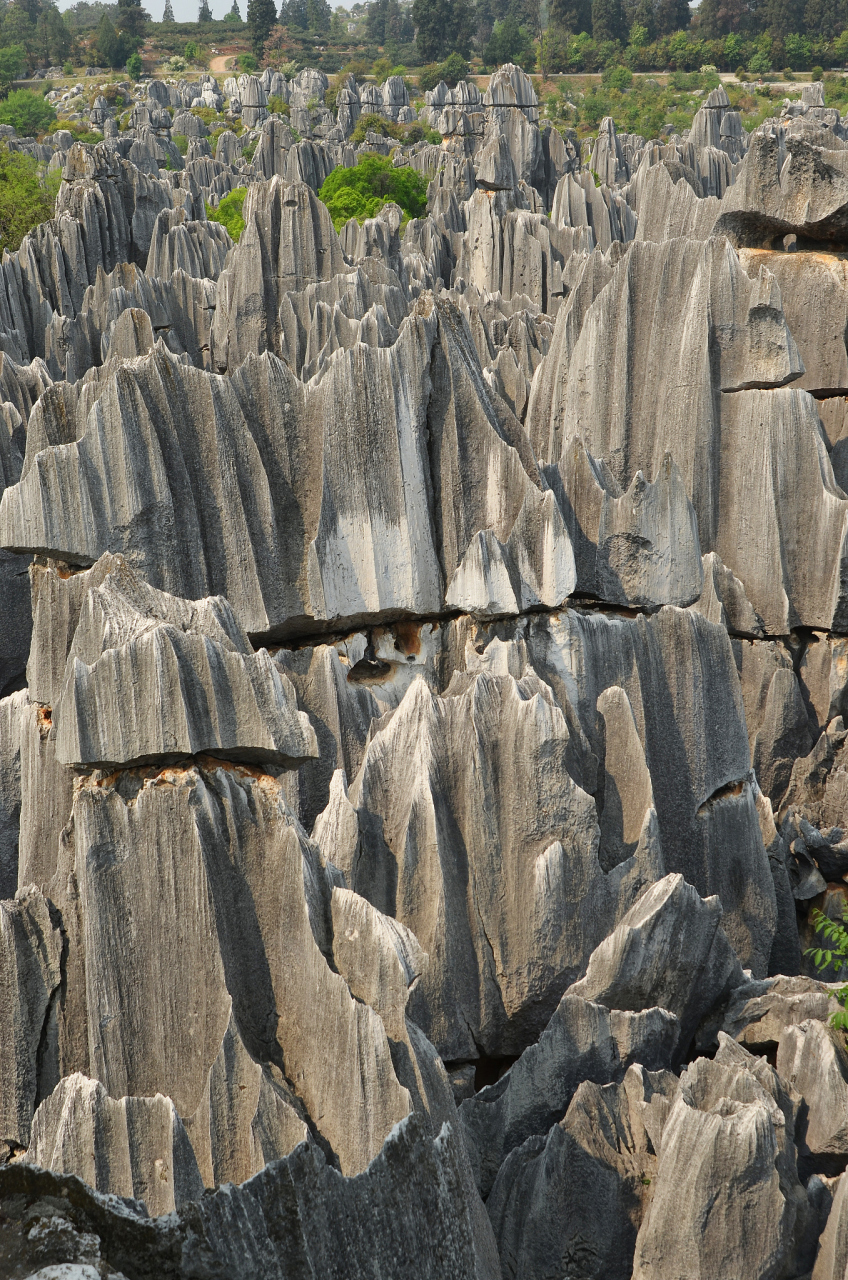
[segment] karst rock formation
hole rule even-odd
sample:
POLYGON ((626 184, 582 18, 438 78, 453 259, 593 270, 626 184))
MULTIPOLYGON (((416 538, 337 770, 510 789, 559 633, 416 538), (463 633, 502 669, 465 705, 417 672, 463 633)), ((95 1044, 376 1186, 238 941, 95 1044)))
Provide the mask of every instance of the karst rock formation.
POLYGON ((848 1275, 848 1049, 830 1018, 839 1007, 837 971, 814 968, 812 907, 841 920, 848 873, 848 126, 815 90, 748 136, 722 88, 705 97, 688 135, 645 140, 604 123, 592 148, 545 122, 528 76, 508 64, 488 84, 433 89, 420 118, 443 142, 350 141, 361 114, 414 121, 405 82, 341 83, 330 111, 322 72, 142 85, 125 130, 98 98, 102 144, 9 139, 62 175, 55 215, 0 262, 0 1276, 14 1280, 840 1280, 848 1275), (337 234, 317 191, 331 170, 389 150, 428 179, 427 216, 404 222, 395 204, 337 234), (206 212, 237 186, 247 187, 239 243, 206 212), (244 127, 215 141, 191 107, 223 105, 244 127))

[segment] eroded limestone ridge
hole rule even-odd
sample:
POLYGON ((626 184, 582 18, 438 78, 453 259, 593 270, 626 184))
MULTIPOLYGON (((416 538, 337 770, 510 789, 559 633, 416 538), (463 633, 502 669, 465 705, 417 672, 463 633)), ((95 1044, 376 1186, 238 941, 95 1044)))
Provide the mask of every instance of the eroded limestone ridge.
POLYGON ((443 137, 393 150, 429 180, 426 216, 404 222, 395 204, 337 234, 317 192, 330 171, 390 145, 380 135, 349 141, 361 113, 414 121, 405 82, 341 83, 331 113, 322 72, 142 85, 125 132, 95 103, 102 144, 15 141, 63 176, 55 214, 0 263, 0 1269, 9 1278, 113 1280, 325 1277, 414 1280, 842 1280, 848 1267, 848 1050, 829 1018, 839 1008, 837 971, 811 968, 812 906, 840 918, 848 872, 848 126, 815 87, 749 136, 721 88, 706 97, 687 135, 644 140, 603 121, 592 149, 546 124, 529 77, 506 65, 482 93, 471 82, 432 90, 419 118, 443 137), (239 243, 205 213, 238 186, 247 187, 239 243), (216 140, 191 107, 225 108, 245 126, 216 140))

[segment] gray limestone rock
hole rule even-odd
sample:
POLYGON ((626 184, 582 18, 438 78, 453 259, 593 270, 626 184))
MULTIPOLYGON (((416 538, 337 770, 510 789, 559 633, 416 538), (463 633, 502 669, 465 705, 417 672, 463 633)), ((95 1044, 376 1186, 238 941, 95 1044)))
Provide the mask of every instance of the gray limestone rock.
POLYGON ((481 1193, 487 1198, 506 1159, 529 1138, 544 1134, 564 1116, 579 1086, 586 1080, 602 1085, 622 1078, 633 1062, 659 1069, 675 1057, 680 1026, 675 1016, 657 1007, 638 1013, 617 1012, 567 992, 536 1044, 528 1047, 497 1083, 486 1087, 460 1105, 460 1116, 466 1143, 481 1193))
POLYGON ((697 1059, 682 1076, 680 1091, 663 1125, 653 1197, 636 1239, 634 1280, 720 1280, 730 1274, 757 1276, 803 1274, 812 1263, 816 1226, 796 1170, 794 1136, 800 1098, 763 1059, 756 1059, 722 1035, 716 1060, 697 1059))
POLYGON ((744 980, 740 964, 721 926, 721 906, 716 898, 704 899, 678 874, 664 877, 645 892, 590 957, 585 977, 570 987, 570 994, 618 1009, 638 1011, 660 1005, 680 1019, 680 1054, 684 1053, 701 1019, 744 980))
POLYGON ((59 762, 79 767, 125 767, 163 757, 206 753, 234 760, 294 767, 317 752, 314 735, 305 715, 293 709, 294 691, 264 649, 254 654, 225 600, 217 598, 193 604, 151 589, 120 562, 84 598, 53 717, 58 727, 56 747, 59 762))
POLYGON ((841 1173, 848 1162, 848 1059, 842 1034, 818 1019, 811 1019, 800 1023, 786 1026, 780 1036, 776 1062, 779 1074, 794 1086, 806 1103, 805 1116, 799 1126, 799 1148, 801 1157, 808 1169, 828 1174, 841 1173))
POLYGON ((732 996, 723 1015, 722 1030, 752 1051, 776 1051, 784 1030, 807 1022, 813 1019, 826 1024, 839 1007, 836 995, 840 984, 829 984, 807 977, 776 977, 741 987, 732 996))
POLYGON ((543 1280, 550 1272, 552 1260, 568 1274, 576 1273, 590 1280, 630 1280, 637 1232, 652 1194, 663 1122, 680 1086, 676 1077, 668 1071, 652 1072, 631 1065, 620 1084, 581 1083, 563 1119, 544 1136, 532 1137, 505 1159, 487 1203, 501 1255, 504 1275, 517 1280, 543 1280))
POLYGON ((25 1159, 59 1174, 74 1174, 93 1188, 144 1202, 151 1216, 170 1213, 174 1208, 199 1198, 203 1186, 189 1140, 171 1099, 163 1096, 110 1098, 102 1085, 77 1073, 62 1080, 50 1096, 41 1103, 34 1117, 30 1142, 25 1159))
POLYGON ((31 1121, 37 1102, 54 1087, 56 1071, 56 1002, 61 979, 62 933, 50 902, 32 885, 18 893, 13 900, 0 902, 0 1092, 0 1139, 14 1148, 25 1148, 29 1142, 31 1121))
POLYGON ((848 1268, 848 1210, 845 1205, 848 1200, 848 1174, 843 1174, 839 1179, 827 1223, 821 1236, 811 1280, 843 1280, 848 1268))
POLYGON ((439 1280, 448 1275, 460 1280, 499 1280, 499 1267, 493 1235, 484 1215, 475 1217, 475 1193, 463 1184, 461 1143, 448 1125, 433 1139, 415 1116, 395 1128, 385 1147, 368 1168, 356 1177, 346 1178, 329 1164, 316 1143, 302 1144, 283 1162, 271 1165, 241 1187, 227 1185, 168 1216, 151 1220, 137 1203, 99 1194, 71 1176, 54 1174, 23 1163, 0 1169, 0 1197, 11 1212, 5 1236, 27 1266, 39 1265, 38 1236, 33 1239, 23 1206, 38 1201, 58 1243, 57 1256, 75 1260, 85 1251, 129 1277, 154 1274, 174 1280, 187 1271, 199 1280, 219 1280, 237 1273, 246 1280, 280 1280, 297 1269, 305 1274, 340 1275, 356 1280, 371 1278, 377 1265, 388 1275, 398 1269, 412 1280, 439 1280))

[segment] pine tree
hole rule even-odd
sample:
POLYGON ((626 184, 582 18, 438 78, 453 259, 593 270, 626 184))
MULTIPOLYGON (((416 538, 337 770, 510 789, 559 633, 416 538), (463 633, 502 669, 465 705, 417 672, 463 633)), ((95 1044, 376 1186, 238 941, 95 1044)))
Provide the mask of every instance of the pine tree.
POLYGON ((307 26, 309 30, 319 34, 328 31, 330 26, 331 10, 328 0, 307 0, 306 5, 307 26))
POLYGON ((283 0, 279 15, 279 21, 282 26, 293 29, 306 30, 308 25, 307 0, 283 0))
POLYGON ((173 23, 175 21, 172 3, 172 0, 165 0, 162 22, 169 22, 173 23))
POLYGON ((591 0, 550 0, 549 9, 549 20, 552 27, 576 34, 583 32, 591 33, 592 27, 592 9, 591 0))
MULTIPOLYGON (((233 0, 231 8, 226 17, 241 21, 241 16, 238 4, 238 0, 233 0)), ((170 0, 168 0, 169 4, 170 0)))
POLYGON ((414 0, 412 16, 416 31, 416 43, 420 54, 425 62, 438 61, 454 51, 466 56, 470 53, 470 44, 475 25, 474 12, 468 0, 414 0))
POLYGON ((261 57, 264 44, 277 20, 277 13, 274 0, 248 0, 247 9, 247 22, 251 29, 251 38, 254 51, 257 57, 261 57))
POLYGON ((198 15, 198 22, 203 23, 212 22, 212 12, 208 0, 200 0, 198 15))
POLYGON ((149 14, 141 7, 141 0, 118 0, 116 23, 117 29, 136 42, 140 42, 144 35, 147 23, 150 19, 149 14))
POLYGON ((594 41, 599 44, 610 41, 626 42, 626 27, 621 0, 592 0, 592 33, 594 41))

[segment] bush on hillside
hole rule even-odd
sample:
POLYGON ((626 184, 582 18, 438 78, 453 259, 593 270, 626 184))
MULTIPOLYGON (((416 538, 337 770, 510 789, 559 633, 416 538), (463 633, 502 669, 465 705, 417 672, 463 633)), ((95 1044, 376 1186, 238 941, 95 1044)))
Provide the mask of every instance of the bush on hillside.
POLYGON ((13 126, 20 136, 36 136, 47 131, 57 117, 53 106, 39 93, 29 90, 19 90, 10 92, 4 101, 0 102, 0 123, 13 126))

